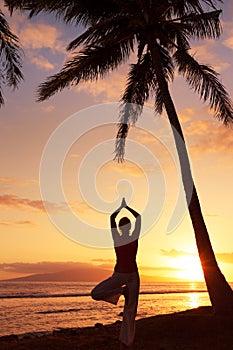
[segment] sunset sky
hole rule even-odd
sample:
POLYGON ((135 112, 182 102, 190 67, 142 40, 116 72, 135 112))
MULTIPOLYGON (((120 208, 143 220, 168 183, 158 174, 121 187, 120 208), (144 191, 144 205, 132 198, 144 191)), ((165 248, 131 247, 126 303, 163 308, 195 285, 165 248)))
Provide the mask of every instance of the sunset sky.
MULTIPOLYGON (((16 91, 4 90, 5 105, 0 111, 0 148, 1 156, 0 189, 0 279, 12 278, 37 273, 55 272, 73 268, 78 268, 87 273, 92 281, 102 270, 111 272, 114 265, 114 252, 110 244, 109 215, 121 203, 121 196, 125 196, 130 205, 142 214, 143 232, 139 244, 138 263, 142 279, 158 281, 178 279, 202 280, 202 276, 192 227, 188 214, 183 211, 171 233, 167 230, 179 193, 179 175, 172 154, 174 150, 165 116, 153 115, 153 103, 149 104, 136 127, 132 128, 126 148, 126 161, 122 164, 113 161, 114 141, 117 130, 117 105, 126 80, 127 64, 97 83, 85 83, 59 93, 46 102, 36 103, 36 91, 39 84, 60 69, 67 57, 66 46, 82 29, 64 24, 52 16, 42 15, 29 21, 24 14, 16 13, 8 19, 12 29, 19 37, 24 50, 23 71, 25 78, 16 91), (54 173, 48 169, 47 178, 50 182, 48 186, 47 209, 56 222, 66 222, 65 233, 58 229, 45 210, 40 189, 40 178, 42 155, 46 145, 52 134, 59 126, 62 131, 70 117, 75 115, 75 125, 71 133, 76 139, 70 143, 62 167, 62 186, 69 208, 77 218, 70 222, 65 203, 52 200, 57 196, 54 173), (96 237, 91 244, 87 237, 96 227, 96 237), (106 247, 99 241, 101 229, 106 236, 106 247), (84 175, 77 176, 81 166, 84 170, 84 175), (82 223, 76 227, 75 220, 82 223), (151 134, 146 130, 150 126, 151 134), (75 237, 75 230, 80 230, 75 237)), ((233 280, 233 182, 233 139, 232 128, 227 128, 213 118, 213 114, 188 87, 183 78, 176 76, 171 90, 187 142, 194 177, 212 244, 222 271, 229 282, 233 280)), ((224 1, 222 19, 223 33, 220 40, 194 42, 192 51, 201 63, 210 63, 221 75, 221 79, 233 99, 233 29, 232 25, 233 5, 232 1, 224 1)), ((63 135, 55 134, 59 147, 63 147, 63 135)), ((54 163, 59 155, 54 153, 54 163)))

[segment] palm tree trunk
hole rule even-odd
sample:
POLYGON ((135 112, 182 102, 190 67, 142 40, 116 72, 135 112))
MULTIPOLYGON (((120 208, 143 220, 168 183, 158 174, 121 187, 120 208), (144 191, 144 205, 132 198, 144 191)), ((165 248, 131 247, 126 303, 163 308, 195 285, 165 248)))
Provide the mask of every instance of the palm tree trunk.
POLYGON ((215 256, 209 237, 202 213, 196 189, 193 181, 188 154, 183 134, 176 110, 169 91, 168 85, 165 79, 162 66, 159 49, 154 41, 149 48, 153 61, 153 65, 159 86, 162 93, 166 111, 170 123, 172 127, 173 134, 179 158, 183 184, 190 216, 194 230, 196 241, 198 251, 209 296, 215 313, 221 315, 232 314, 233 310, 233 292, 219 268, 215 256), (192 188, 192 193, 190 199, 190 188, 192 188))

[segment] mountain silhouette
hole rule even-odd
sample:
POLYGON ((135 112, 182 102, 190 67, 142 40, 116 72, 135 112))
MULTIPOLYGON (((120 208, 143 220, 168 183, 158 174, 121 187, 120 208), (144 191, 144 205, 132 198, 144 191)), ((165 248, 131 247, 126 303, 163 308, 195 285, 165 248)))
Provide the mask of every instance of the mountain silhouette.
POLYGON ((58 281, 65 282, 96 282, 100 280, 104 279, 110 276, 111 272, 109 270, 100 268, 76 268, 74 269, 64 270, 59 272, 51 273, 46 273, 34 274, 27 276, 9 279, 6 281, 27 281, 38 282, 43 281, 50 282, 60 282, 58 281))

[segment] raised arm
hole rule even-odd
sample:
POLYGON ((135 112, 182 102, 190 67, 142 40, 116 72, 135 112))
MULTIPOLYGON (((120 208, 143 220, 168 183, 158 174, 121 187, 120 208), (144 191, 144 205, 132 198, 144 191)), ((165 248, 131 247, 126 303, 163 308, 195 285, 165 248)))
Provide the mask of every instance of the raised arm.
POLYGON ((135 211, 135 210, 130 207, 126 205, 125 208, 132 213, 135 218, 136 218, 141 215, 135 211))
POLYGON ((111 228, 115 228, 117 227, 116 222, 115 220, 121 209, 119 208, 111 214, 110 218, 110 222, 111 228))
POLYGON ((115 220, 117 216, 121 210, 121 209, 125 207, 126 205, 125 199, 123 197, 120 207, 113 212, 110 217, 110 220, 111 228, 115 228, 117 227, 116 222, 115 220))
POLYGON ((141 227, 141 215, 133 209, 130 207, 126 205, 125 207, 128 211, 132 213, 132 215, 136 218, 134 231, 133 231, 131 236, 135 238, 139 238, 141 227))
POLYGON ((120 207, 113 212, 110 217, 110 222, 112 234, 113 239, 115 243, 120 236, 120 235, 117 229, 116 218, 119 213, 121 210, 121 209, 125 207, 126 205, 125 199, 123 197, 120 207))

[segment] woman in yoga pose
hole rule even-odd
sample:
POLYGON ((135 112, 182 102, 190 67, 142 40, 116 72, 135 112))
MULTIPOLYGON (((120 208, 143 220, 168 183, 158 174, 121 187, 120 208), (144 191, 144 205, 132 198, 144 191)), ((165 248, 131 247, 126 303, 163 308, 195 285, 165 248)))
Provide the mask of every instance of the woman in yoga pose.
POLYGON ((138 242, 141 226, 141 216, 134 210, 127 205, 125 200, 123 197, 121 205, 110 217, 111 229, 116 257, 116 262, 113 275, 111 277, 97 285, 91 292, 92 298, 96 300, 102 300, 116 305, 121 295, 124 295, 125 299, 123 314, 123 319, 120 334, 121 349, 129 349, 133 343, 135 332, 135 319, 137 311, 139 288, 140 282, 136 260, 136 256, 138 247, 138 242), (133 232, 131 234, 131 223, 128 217, 124 217, 119 220, 119 229, 117 228, 116 219, 117 216, 123 208, 127 209, 136 218, 135 225, 133 232))

